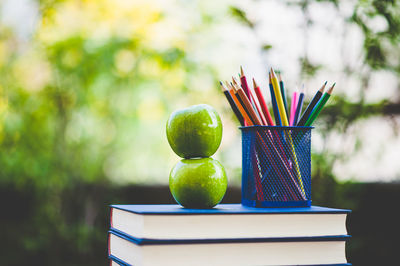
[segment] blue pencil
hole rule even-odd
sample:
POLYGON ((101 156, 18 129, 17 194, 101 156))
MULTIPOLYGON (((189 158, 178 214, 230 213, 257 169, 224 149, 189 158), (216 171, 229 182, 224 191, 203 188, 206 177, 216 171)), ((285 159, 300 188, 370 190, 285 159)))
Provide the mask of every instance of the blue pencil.
POLYGON ((304 83, 301 90, 301 91, 299 95, 297 106, 294 118, 294 123, 292 124, 296 125, 300 116, 302 109, 304 98, 304 83))
POLYGON ((277 103, 271 79, 271 75, 269 72, 269 85, 271 97, 272 107, 273 105, 273 111, 275 119, 275 123, 277 126, 281 126, 282 124, 281 120, 277 103))

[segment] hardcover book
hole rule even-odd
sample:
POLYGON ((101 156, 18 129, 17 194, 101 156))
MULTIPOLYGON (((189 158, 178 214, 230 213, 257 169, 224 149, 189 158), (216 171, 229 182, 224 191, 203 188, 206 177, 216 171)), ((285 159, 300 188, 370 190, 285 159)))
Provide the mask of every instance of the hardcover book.
POLYGON ((111 205, 111 229, 124 233, 138 239, 188 239, 230 239, 253 238, 296 237, 329 236, 346 235, 346 217, 350 210, 336 209, 316 206, 291 208, 260 208, 246 207, 239 204, 221 204, 212 209, 186 209, 176 205, 111 205))
POLYGON ((307 237, 268 238, 246 239, 212 239, 199 241, 195 240, 148 240, 138 239, 131 236, 110 230, 109 235, 109 256, 115 264, 124 265, 172 265, 176 266, 183 265, 351 265, 346 262, 345 251, 345 242, 350 236, 346 235, 338 236, 307 237))

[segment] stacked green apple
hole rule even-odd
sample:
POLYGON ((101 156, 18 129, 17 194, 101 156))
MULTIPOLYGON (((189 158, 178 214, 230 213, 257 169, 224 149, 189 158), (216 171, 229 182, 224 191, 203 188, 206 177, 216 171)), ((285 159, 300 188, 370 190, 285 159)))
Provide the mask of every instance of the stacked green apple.
POLYGON ((188 208, 211 208, 218 204, 222 199, 227 189, 227 179, 225 170, 221 163, 211 157, 217 150, 221 142, 222 136, 222 123, 218 114, 214 108, 205 104, 200 104, 176 111, 171 114, 167 123, 166 130, 168 141, 173 151, 183 159, 176 164, 171 171, 169 178, 169 186, 174 199, 182 206, 188 208))

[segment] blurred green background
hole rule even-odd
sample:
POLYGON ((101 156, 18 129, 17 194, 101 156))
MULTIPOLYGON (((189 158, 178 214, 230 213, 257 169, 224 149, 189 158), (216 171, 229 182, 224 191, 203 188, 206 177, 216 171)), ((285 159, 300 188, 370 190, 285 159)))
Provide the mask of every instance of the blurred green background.
POLYGON ((313 204, 354 210, 348 219, 348 231, 353 237, 347 245, 347 258, 354 265, 391 265, 396 261, 400 220, 396 214, 400 200, 400 143, 399 139, 400 83, 400 1, 345 0, 254 1, 211 1, 47 0, 2 0, 0 4, 0 195, 2 210, 0 216, 2 265, 107 265, 108 204, 173 203, 167 184, 169 171, 179 159, 168 146, 165 133, 165 124, 169 114, 176 109, 204 102, 215 107, 222 117, 224 128, 223 141, 215 157, 225 166, 229 177, 229 188, 223 202, 240 202, 241 148, 238 124, 219 88, 218 82, 236 76, 242 64, 248 77, 255 77, 265 91, 267 69, 272 66, 282 72, 289 92, 304 82, 307 102, 325 80, 337 83, 334 94, 315 125, 313 135, 312 176, 313 204))

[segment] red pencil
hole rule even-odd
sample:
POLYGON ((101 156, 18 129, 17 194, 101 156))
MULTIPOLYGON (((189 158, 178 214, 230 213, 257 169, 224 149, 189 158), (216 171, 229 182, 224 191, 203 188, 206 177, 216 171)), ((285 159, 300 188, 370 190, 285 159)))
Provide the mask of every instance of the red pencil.
POLYGON ((274 123, 271 116, 266 103, 259 87, 256 83, 253 77, 253 83, 254 89, 256 93, 258 100, 260 104, 265 117, 267 121, 267 124, 271 126, 274 126, 274 123))
POLYGON ((247 86, 247 81, 245 76, 244 73, 242 66, 240 66, 240 77, 241 85, 243 89, 246 94, 247 97, 250 98, 248 84, 247 86))
POLYGON ((259 114, 259 116, 262 122, 262 125, 266 125, 268 124, 262 112, 261 111, 261 110, 258 103, 257 102, 255 97, 254 96, 254 95, 250 89, 249 90, 249 94, 253 102, 258 114, 259 114))

